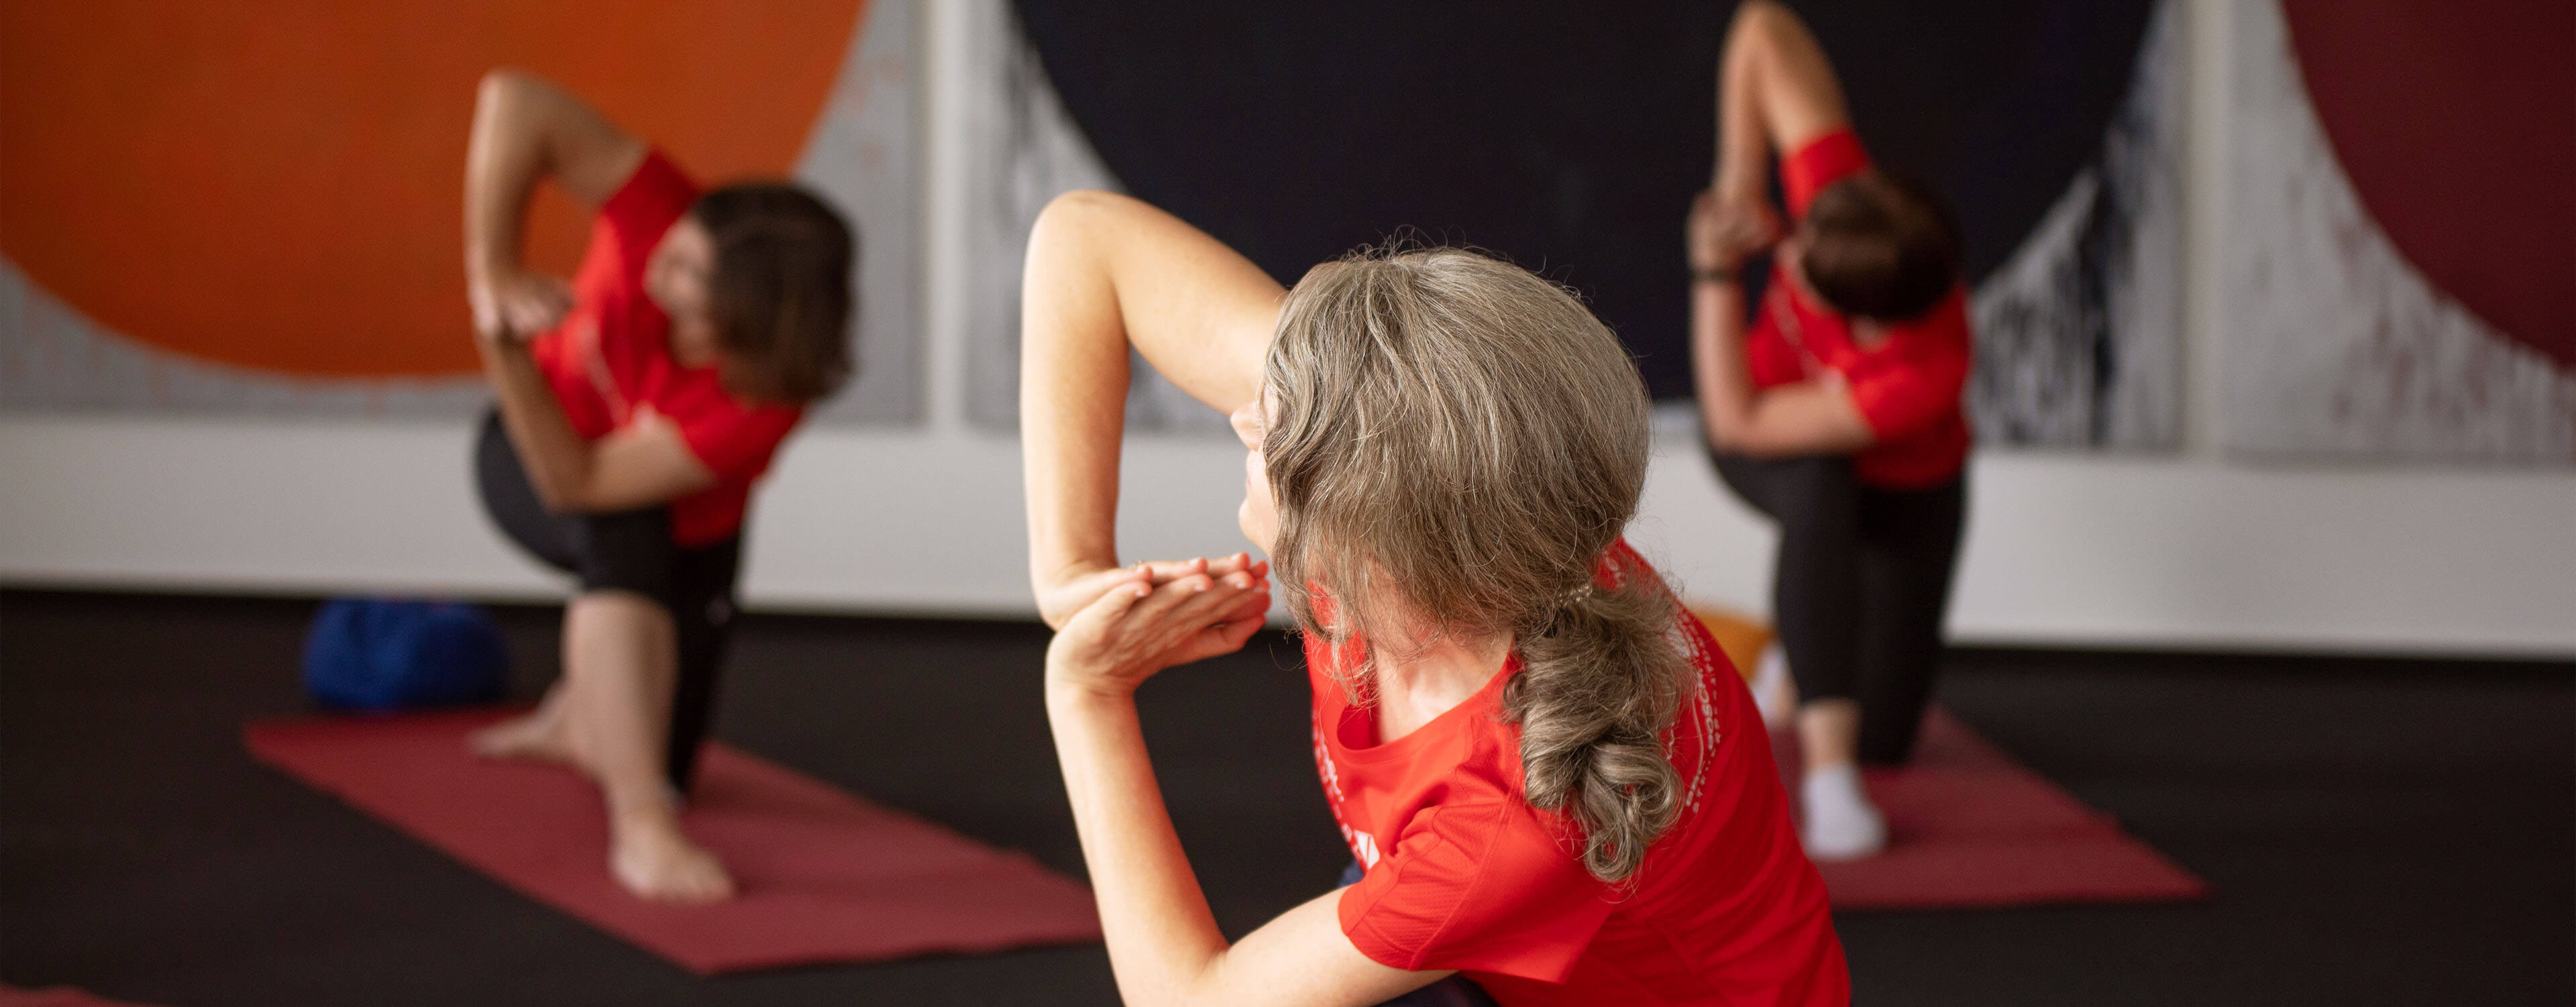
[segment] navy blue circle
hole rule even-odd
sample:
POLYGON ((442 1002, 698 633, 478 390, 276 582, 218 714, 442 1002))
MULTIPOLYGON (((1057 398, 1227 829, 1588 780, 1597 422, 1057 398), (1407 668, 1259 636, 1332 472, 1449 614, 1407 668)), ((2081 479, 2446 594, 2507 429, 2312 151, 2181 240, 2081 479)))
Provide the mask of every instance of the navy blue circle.
MULTIPOLYGON (((1312 265, 1410 226, 1432 241, 1479 245, 1577 288, 1636 351, 1658 396, 1686 395, 1686 271, 1680 251, 1680 216, 1713 167, 1715 61, 1732 5, 1530 2, 1458 4, 1341 0, 1281 5, 1148 0, 1103 4, 1018 0, 1023 22, 1068 110, 1124 186, 1238 248, 1285 284, 1312 265)), ((1973 277, 2000 265, 2097 151, 2133 74, 2151 0, 2000 0, 1970 4, 1843 0, 1796 4, 1838 66, 1863 140, 1881 162, 1930 181, 1958 205, 1973 277)))

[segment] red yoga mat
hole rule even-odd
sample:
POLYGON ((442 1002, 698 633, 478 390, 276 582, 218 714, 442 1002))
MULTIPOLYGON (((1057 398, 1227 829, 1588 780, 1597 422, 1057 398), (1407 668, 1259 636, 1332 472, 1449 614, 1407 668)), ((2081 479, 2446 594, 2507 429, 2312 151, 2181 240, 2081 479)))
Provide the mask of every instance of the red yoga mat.
POLYGON ((1099 940, 1099 922, 1087 887, 1045 869, 1025 854, 995 848, 919 819, 873 805, 815 779, 717 743, 702 754, 696 791, 682 821, 688 833, 725 861, 740 894, 720 904, 684 907, 647 903, 624 892, 607 873, 607 820, 596 787, 568 768, 476 758, 465 749, 467 735, 510 711, 478 711, 376 718, 324 718, 252 723, 244 731, 253 756, 450 855, 510 887, 702 975, 783 966, 882 960, 932 952, 986 952, 1021 946, 1099 940))
MULTIPOLYGON (((2122 830, 2112 816, 2093 809, 1996 749, 1948 712, 1937 707, 1928 712, 1913 762, 1899 769, 1865 771, 1865 786, 1887 820, 1891 841, 1883 854, 1860 860, 1817 864, 1837 909, 1910 909, 1989 908, 2045 904, 2183 901, 2208 897, 2209 885, 2122 830)), ((1795 795, 1797 751, 1793 738, 1775 734, 1774 751, 1795 795)))
POLYGON ((102 998, 75 987, 59 986, 37 989, 26 989, 0 984, 0 1007, 141 1007, 137 1005, 102 998))

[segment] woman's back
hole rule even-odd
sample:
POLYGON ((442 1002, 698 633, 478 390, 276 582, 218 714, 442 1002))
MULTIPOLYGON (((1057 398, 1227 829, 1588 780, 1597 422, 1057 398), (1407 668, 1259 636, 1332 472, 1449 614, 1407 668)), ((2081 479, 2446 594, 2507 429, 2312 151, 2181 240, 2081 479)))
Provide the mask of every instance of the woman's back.
MULTIPOLYGON (((1314 697, 1315 754, 1327 798, 1365 875, 1340 897, 1340 923, 1363 953, 1395 968, 1464 970, 1504 1005, 1628 1003, 1844 1003, 1849 997, 1842 953, 1829 922, 1821 880, 1799 850, 1764 732, 1739 676, 1696 620, 1681 617, 1668 635, 1698 674, 1662 742, 1680 781, 1678 814, 1630 877, 1614 884, 1593 876, 1579 855, 1580 842, 1565 816, 1531 809, 1521 780, 1519 726, 1504 719, 1503 692, 1522 666, 1516 656, 1474 697, 1410 734, 1379 744, 1370 706, 1349 701, 1350 667, 1365 659, 1356 641, 1336 647, 1310 635, 1307 652, 1314 697)), ((1632 581, 1663 591, 1650 566, 1621 540, 1605 556, 1597 580, 1605 589, 1632 581)))

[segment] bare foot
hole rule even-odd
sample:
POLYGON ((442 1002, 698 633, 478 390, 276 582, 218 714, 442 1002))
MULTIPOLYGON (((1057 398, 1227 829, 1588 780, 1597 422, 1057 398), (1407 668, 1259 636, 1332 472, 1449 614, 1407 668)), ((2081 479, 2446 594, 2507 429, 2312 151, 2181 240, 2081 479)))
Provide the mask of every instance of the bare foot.
POLYGON ((735 894, 734 884, 716 857, 684 836, 673 818, 666 814, 630 816, 616 825, 610 860, 613 876, 633 894, 648 901, 685 904, 701 904, 721 901, 735 894))
POLYGON ((478 756, 497 759, 525 759, 577 765, 578 761, 569 740, 563 717, 554 704, 549 703, 525 715, 507 720, 473 733, 468 740, 469 750, 478 756))

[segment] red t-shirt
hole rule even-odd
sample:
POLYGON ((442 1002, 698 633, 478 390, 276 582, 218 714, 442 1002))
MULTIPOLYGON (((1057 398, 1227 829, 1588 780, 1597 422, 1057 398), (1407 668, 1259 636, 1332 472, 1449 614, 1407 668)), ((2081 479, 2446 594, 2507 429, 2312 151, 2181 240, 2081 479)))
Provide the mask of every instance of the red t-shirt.
POLYGON ((801 407, 746 403, 722 389, 716 367, 681 367, 669 349, 670 320, 644 290, 645 267, 651 252, 699 196, 699 189, 655 150, 600 209, 585 255, 574 277, 575 305, 556 328, 538 337, 531 350, 575 431, 587 440, 597 440, 649 411, 673 422, 692 454, 716 476, 715 486, 670 501, 673 537, 681 546, 711 545, 735 534, 742 524, 752 485, 766 470, 778 446, 803 417, 801 407))
MULTIPOLYGON (((1499 720, 1503 686, 1521 667, 1514 657, 1474 696, 1406 736, 1379 744, 1373 707, 1352 707, 1332 670, 1356 665, 1362 644, 1308 641, 1316 761, 1327 798, 1365 875, 1338 899, 1340 925, 1358 949, 1375 961, 1405 970, 1454 969, 1469 975, 1505 1006, 1621 1004, 1848 1004, 1849 978, 1820 877, 1799 846, 1762 724, 1746 687, 1706 631, 1676 603, 1675 639, 1699 670, 1699 686, 1663 740, 1685 785, 1686 807, 1629 881, 1615 886, 1595 879, 1581 864, 1577 835, 1564 817, 1531 809, 1523 796, 1518 725, 1499 720)), ((1597 578, 1604 586, 1656 575, 1623 540, 1607 556, 1597 578)))
MULTIPOLYGON (((1961 471, 1972 438, 1960 399, 1970 365, 1971 341, 1964 288, 1957 289, 1921 318, 1884 325, 1885 340, 1867 349, 1854 344, 1847 318, 1810 298, 1776 272, 1745 345, 1753 383, 1764 388, 1806 381, 1838 381, 1846 388, 1877 439, 1853 458, 1857 476, 1863 483, 1892 488, 1927 488, 1948 482, 1961 471)), ((1856 135, 1844 128, 1815 139, 1781 159, 1780 171, 1792 218, 1802 218, 1815 195, 1826 186, 1870 166, 1856 135)))

